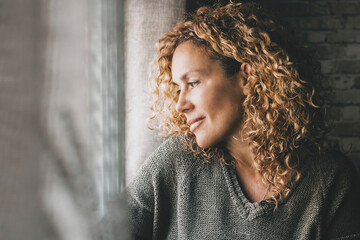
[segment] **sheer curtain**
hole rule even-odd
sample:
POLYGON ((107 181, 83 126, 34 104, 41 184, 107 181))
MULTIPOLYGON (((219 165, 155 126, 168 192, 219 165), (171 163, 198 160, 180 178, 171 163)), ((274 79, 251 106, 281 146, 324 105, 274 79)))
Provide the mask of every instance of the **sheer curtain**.
POLYGON ((46 215, 59 239, 127 239, 126 228, 126 217, 124 200, 125 174, 125 120, 124 69, 124 1, 103 0, 55 1, 42 3, 46 48, 44 56, 44 88, 41 112, 43 119, 45 141, 50 150, 44 162, 42 196, 46 215))
POLYGON ((126 239, 126 225, 122 224, 125 218, 122 196, 125 180, 124 88, 123 53, 123 1, 107 0, 80 0, 76 1, 64 0, 34 0, 24 1, 0 0, 0 7, 0 92, 1 113, 0 118, 0 150, 1 154, 0 183, 2 198, 0 224, 2 238, 7 239, 126 239))
POLYGON ((41 18, 38 14, 37 1, 23 1, 1 0, 0 5, 0 122, 0 151, 1 155, 0 162, 0 181, 1 201, 0 208, 1 214, 0 218, 1 238, 6 239, 28 239, 28 235, 33 239, 44 239, 51 234, 52 229, 48 223, 39 198, 40 188, 39 170, 41 166, 41 159, 44 149, 39 131, 39 94, 43 81, 39 75, 43 67, 38 65, 39 60, 38 49, 42 42, 37 33, 40 29, 37 23, 41 18))

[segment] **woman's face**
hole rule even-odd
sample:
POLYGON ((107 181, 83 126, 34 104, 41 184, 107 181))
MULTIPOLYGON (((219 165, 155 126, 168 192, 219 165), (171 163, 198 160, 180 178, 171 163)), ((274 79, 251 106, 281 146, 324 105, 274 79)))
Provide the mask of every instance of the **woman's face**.
POLYGON ((227 141, 231 136, 236 135, 241 126, 243 113, 242 109, 242 105, 244 98, 244 94, 241 81, 243 80, 240 72, 229 78, 227 77, 218 61, 211 59, 206 52, 192 43, 188 41, 179 45, 175 50, 172 61, 172 75, 173 83, 178 88, 179 98, 175 109, 186 116, 188 125, 190 126, 190 130, 195 134, 197 143, 201 148, 206 148, 222 141, 227 141))

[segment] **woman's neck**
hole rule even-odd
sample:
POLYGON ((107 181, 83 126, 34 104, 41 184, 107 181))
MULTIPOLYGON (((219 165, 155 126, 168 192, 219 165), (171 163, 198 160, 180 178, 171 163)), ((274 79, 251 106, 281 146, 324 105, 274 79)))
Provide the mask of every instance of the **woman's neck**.
POLYGON ((240 137, 231 136, 227 142, 226 142, 225 146, 237 165, 249 170, 251 169, 255 169, 254 166, 254 157, 251 151, 250 143, 246 141, 242 141, 240 137))
POLYGON ((270 189, 270 185, 265 181, 259 172, 256 168, 254 164, 254 156, 251 150, 251 145, 246 141, 241 141, 240 138, 235 137, 231 137, 226 143, 226 147, 229 153, 232 157, 234 159, 234 163, 237 174, 238 179, 244 193, 247 198, 252 202, 257 202, 262 200, 268 197, 268 193, 270 189))

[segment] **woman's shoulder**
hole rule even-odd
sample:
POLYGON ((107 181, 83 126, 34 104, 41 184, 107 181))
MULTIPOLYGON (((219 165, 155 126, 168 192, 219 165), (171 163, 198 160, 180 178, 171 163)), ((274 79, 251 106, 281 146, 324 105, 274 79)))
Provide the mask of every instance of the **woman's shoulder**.
POLYGON ((157 148, 155 150, 149 157, 147 161, 152 161, 156 159, 157 159, 157 162, 161 161, 169 162, 168 160, 170 159, 175 160, 180 159, 184 156, 190 156, 192 153, 188 146, 187 146, 185 141, 183 137, 181 136, 173 136, 175 137, 170 137, 164 140, 161 145, 157 148))
POLYGON ((153 165, 158 168, 177 168, 187 166, 194 162, 199 163, 203 163, 202 159, 198 156, 190 149, 185 140, 183 136, 179 135, 181 136, 170 137, 165 140, 149 157, 146 161, 145 164, 153 165))
POLYGON ((313 183, 318 182, 319 186, 323 191, 323 192, 336 190, 342 192, 352 189, 355 186, 359 186, 360 181, 359 179, 359 175, 354 164, 350 159, 340 152, 336 151, 327 151, 323 152, 312 159, 307 172, 308 177, 313 183))
POLYGON ((136 206, 135 209, 143 208, 152 213, 154 210, 155 203, 163 198, 171 198, 174 202, 176 197, 178 186, 184 182, 184 179, 194 178, 204 162, 193 153, 186 145, 184 140, 180 137, 173 137, 165 140, 148 158, 141 167, 135 177, 131 180, 127 186, 127 191, 129 206, 136 206))
POLYGON ((202 158, 196 155, 187 145, 183 137, 181 136, 167 138, 148 158, 147 158, 141 167, 138 173, 138 177, 144 176, 147 178, 157 178, 158 180, 172 178, 176 177, 179 178, 183 178, 191 172, 195 171, 198 169, 205 163, 202 158))
POLYGON ((320 178, 320 189, 323 205, 326 207, 323 213, 325 216, 328 237, 325 239, 346 239, 357 239, 360 235, 359 229, 360 225, 360 207, 359 203, 360 199, 360 182, 359 175, 352 161, 343 154, 339 152, 329 151, 320 155, 313 170, 313 180, 318 180, 316 178, 320 178))
POLYGON ((324 151, 315 158, 313 171, 314 170, 325 175, 329 178, 341 175, 350 177, 354 177, 358 175, 356 168, 354 164, 347 156, 342 153, 338 151, 324 151))

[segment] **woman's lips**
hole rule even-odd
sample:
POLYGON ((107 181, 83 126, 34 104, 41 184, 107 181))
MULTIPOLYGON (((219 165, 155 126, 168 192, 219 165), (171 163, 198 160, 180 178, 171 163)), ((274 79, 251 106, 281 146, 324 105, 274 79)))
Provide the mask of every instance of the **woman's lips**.
POLYGON ((194 132, 201 124, 204 120, 206 118, 199 118, 189 121, 190 129, 191 132, 194 132))

